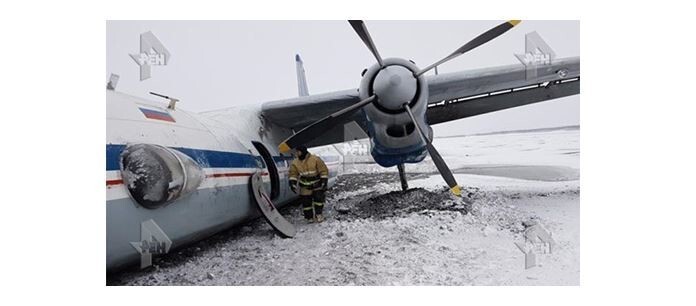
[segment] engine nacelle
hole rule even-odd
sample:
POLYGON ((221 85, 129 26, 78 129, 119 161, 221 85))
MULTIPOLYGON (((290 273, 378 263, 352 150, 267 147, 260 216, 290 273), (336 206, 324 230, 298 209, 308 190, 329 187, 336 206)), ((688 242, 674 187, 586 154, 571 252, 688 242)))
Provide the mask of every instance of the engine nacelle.
POLYGON ((417 121, 427 134, 429 139, 432 139, 432 130, 427 124, 425 118, 428 94, 428 84, 424 75, 414 76, 420 70, 414 63, 400 58, 383 59, 384 67, 375 64, 364 73, 359 90, 361 100, 376 94, 377 100, 365 107, 372 144, 372 155, 376 162, 385 167, 389 167, 402 163, 414 163, 423 160, 427 154, 425 146, 403 105, 408 103, 417 121))
POLYGON ((206 176, 197 162, 179 151, 162 146, 150 144, 132 144, 126 146, 120 157, 120 163, 121 175, 132 199, 144 207, 152 209, 160 207, 196 190, 206 176))

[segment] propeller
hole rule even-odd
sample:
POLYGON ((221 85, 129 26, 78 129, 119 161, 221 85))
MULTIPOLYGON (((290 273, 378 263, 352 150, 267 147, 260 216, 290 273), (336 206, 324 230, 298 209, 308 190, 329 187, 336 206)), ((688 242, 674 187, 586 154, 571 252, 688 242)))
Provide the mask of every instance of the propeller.
POLYGON ((520 23, 520 20, 509 20, 487 31, 473 39, 446 57, 435 63, 423 69, 415 75, 419 76, 436 67, 469 51, 490 41, 506 32, 511 29, 515 26, 520 23))
POLYGON ((380 67, 384 67, 383 61, 376 47, 373 42, 369 33, 366 26, 362 20, 349 20, 350 24, 358 35, 368 48, 375 57, 380 67))
MULTIPOLYGON (((305 144, 321 135, 330 128, 341 123, 362 107, 372 102, 377 97, 373 95, 364 100, 332 114, 304 128, 284 141, 278 146, 280 153, 285 153, 295 148, 300 145, 305 144)), ((380 67, 383 67, 383 61, 368 31, 366 26, 362 20, 349 20, 349 23, 357 34, 365 44, 370 51, 375 57, 380 67)))
POLYGON ((285 153, 300 145, 305 144, 321 135, 326 131, 332 127, 343 122, 362 107, 372 102, 376 98, 375 94, 355 104, 334 113, 304 128, 289 138, 279 145, 279 150, 281 153, 285 153))
MULTIPOLYGON (((318 137, 331 128, 344 122, 361 108, 373 102, 390 110, 400 110, 401 103, 406 102, 403 107, 417 128, 418 132, 438 170, 454 194, 460 197, 461 191, 451 171, 439 153, 432 144, 417 121, 407 100, 412 99, 417 107, 424 107, 427 98, 410 98, 416 94, 418 86, 428 86, 425 80, 420 81, 416 80, 426 72, 492 40, 519 24, 520 20, 510 20, 491 29, 476 37, 446 57, 420 71, 417 67, 409 68, 398 64, 385 67, 384 62, 377 49, 364 22, 360 20, 349 20, 350 25, 376 59, 378 65, 370 69, 379 69, 379 74, 370 79, 363 78, 363 82, 371 82, 369 88, 374 88, 374 92, 380 95, 379 100, 376 94, 370 93, 370 96, 352 105, 330 115, 304 128, 281 143, 278 148, 280 152, 285 153, 318 137)), ((388 59, 390 63, 399 59, 388 59)))
POLYGON ((412 121, 416 127, 422 140, 426 143, 426 147, 429 153, 439 172, 450 188, 451 192, 457 196, 461 196, 461 190, 454 177, 451 171, 439 153, 432 144, 414 116, 408 103, 404 103, 404 108, 408 114, 412 121))

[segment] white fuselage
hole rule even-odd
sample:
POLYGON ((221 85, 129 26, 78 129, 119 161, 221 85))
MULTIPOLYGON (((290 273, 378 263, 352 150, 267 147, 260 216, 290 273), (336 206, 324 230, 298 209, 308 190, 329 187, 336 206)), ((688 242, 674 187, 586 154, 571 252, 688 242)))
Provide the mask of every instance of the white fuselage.
MULTIPOLYGON (((259 215, 249 191, 249 177, 256 171, 264 171, 264 181, 270 193, 273 184, 277 184, 274 203, 280 207, 297 197, 287 186, 287 170, 292 157, 279 155, 276 146, 292 132, 264 121, 260 115, 260 108, 255 109, 233 108, 199 114, 187 112, 178 108, 168 109, 166 103, 154 102, 114 91, 106 90, 106 114, 107 124, 106 147, 107 269, 116 268, 138 261, 140 253, 129 243, 141 241, 141 223, 152 219, 162 230, 172 242, 173 248, 198 240, 259 215), (126 146, 132 144, 151 144, 165 147, 182 152, 197 162, 202 170, 205 178, 195 190, 161 207, 148 209, 133 200, 123 182, 120 169, 120 154, 126 146), (275 173, 269 173, 270 168, 255 161, 263 158, 256 147, 260 144, 271 154, 277 170, 277 181, 272 183, 275 173)), ((330 185, 335 182, 339 161, 336 156, 326 156, 325 161, 330 170, 330 185)))

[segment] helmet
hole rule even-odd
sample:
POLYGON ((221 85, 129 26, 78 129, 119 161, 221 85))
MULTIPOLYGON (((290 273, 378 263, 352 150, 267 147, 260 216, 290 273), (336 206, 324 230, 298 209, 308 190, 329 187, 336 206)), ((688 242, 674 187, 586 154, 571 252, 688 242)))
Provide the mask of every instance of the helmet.
POLYGON ((304 159, 307 155, 308 151, 306 146, 302 145, 300 145, 295 148, 299 155, 300 160, 304 160, 304 159))

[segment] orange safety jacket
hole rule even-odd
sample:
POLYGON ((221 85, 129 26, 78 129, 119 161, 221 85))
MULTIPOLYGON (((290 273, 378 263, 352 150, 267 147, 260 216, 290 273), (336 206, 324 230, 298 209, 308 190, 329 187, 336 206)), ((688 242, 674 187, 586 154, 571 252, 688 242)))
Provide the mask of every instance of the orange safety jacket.
POLYGON ((319 157, 309 153, 307 155, 303 161, 298 158, 295 158, 290 165, 289 174, 289 179, 293 185, 299 180, 300 188, 300 195, 311 195, 313 190, 316 189, 321 179, 328 179, 328 169, 325 163, 319 157))

